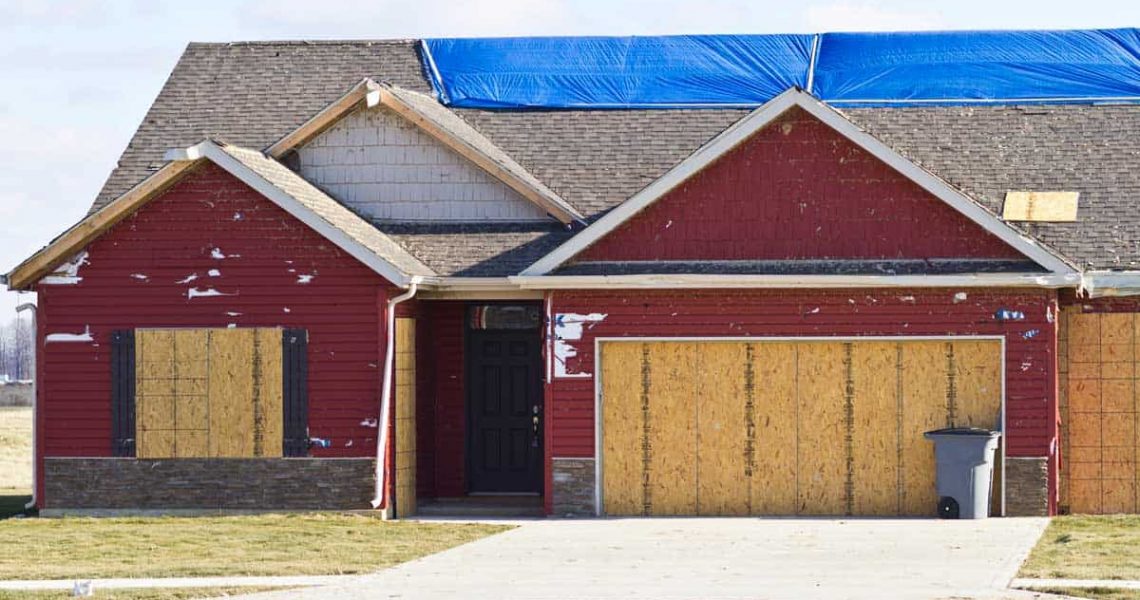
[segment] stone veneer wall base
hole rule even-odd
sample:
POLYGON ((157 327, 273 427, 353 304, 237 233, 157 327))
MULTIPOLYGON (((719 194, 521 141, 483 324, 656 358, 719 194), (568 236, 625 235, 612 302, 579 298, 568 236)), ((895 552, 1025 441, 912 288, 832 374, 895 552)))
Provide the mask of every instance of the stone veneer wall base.
POLYGON ((595 502, 595 460, 591 458, 553 458, 553 516, 596 516, 595 502))
POLYGON ((1006 516, 1048 516, 1048 459, 1044 457, 1025 458, 1008 456, 1005 460, 1005 472, 1006 516))
POLYGON ((101 458, 44 458, 44 510, 59 512, 86 510, 103 511, 128 510, 195 511, 360 510, 369 508, 374 484, 373 460, 365 458, 189 458, 167 459, 101 458))

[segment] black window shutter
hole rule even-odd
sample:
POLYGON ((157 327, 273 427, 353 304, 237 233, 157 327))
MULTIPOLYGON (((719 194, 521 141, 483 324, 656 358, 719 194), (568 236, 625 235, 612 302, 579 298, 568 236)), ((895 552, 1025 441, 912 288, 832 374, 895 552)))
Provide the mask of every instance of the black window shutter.
POLYGON ((112 419, 112 457, 134 457, 136 453, 135 432, 136 428, 135 417, 136 410, 135 338, 133 330, 116 330, 111 333, 112 419))
POLYGON ((307 331, 303 329, 284 329, 283 334, 283 351, 282 355, 283 373, 283 429, 284 433, 283 452, 285 457, 302 457, 308 455, 308 408, 307 385, 308 381, 307 362, 307 331))

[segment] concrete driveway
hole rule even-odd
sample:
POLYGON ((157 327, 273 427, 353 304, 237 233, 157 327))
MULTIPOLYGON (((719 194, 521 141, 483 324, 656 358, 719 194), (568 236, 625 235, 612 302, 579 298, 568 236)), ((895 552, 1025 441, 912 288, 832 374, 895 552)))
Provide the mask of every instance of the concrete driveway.
POLYGON ((1009 518, 972 521, 857 519, 643 519, 551 520, 524 522, 520 528, 336 586, 251 595, 259 599, 375 598, 405 599, 476 598, 638 598, 671 599, 749 598, 795 599, 812 598, 1004 598, 1033 597, 1004 589, 1048 523, 1046 519, 1009 518))

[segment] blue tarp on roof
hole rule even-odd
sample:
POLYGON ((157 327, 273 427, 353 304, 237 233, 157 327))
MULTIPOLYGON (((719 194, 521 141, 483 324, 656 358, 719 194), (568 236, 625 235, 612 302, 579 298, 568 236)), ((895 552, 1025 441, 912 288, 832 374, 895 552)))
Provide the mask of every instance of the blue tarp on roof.
POLYGON ((425 58, 433 86, 443 103, 457 107, 496 108, 548 107, 553 108, 644 108, 690 106, 759 105, 792 86, 805 87, 813 39, 812 35, 696 35, 653 37, 565 37, 434 39, 424 40, 425 58))
POLYGON ((1078 102, 1140 102, 1140 29, 1107 30, 884 33, 831 33, 816 35, 708 35, 645 37, 565 37, 430 39, 423 41, 425 66, 441 101, 450 106, 474 108, 653 108, 758 106, 790 87, 804 87, 823 100, 840 105, 1007 104, 1078 102))
POLYGON ((998 31, 887 33, 830 33, 821 35, 814 74, 814 93, 827 102, 843 105, 857 103, 882 104, 1070 102, 1140 99, 1140 36, 1137 29, 1071 31, 998 31))

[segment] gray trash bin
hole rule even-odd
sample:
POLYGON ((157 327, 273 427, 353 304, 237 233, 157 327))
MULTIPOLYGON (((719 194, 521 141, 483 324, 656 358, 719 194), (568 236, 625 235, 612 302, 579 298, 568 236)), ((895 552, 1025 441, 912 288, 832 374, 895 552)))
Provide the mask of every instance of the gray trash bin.
POLYGON ((938 513, 941 519, 981 519, 989 516, 994 458, 1000 432, 976 428, 948 428, 926 432, 924 436, 935 443, 937 492, 939 496, 938 513))

